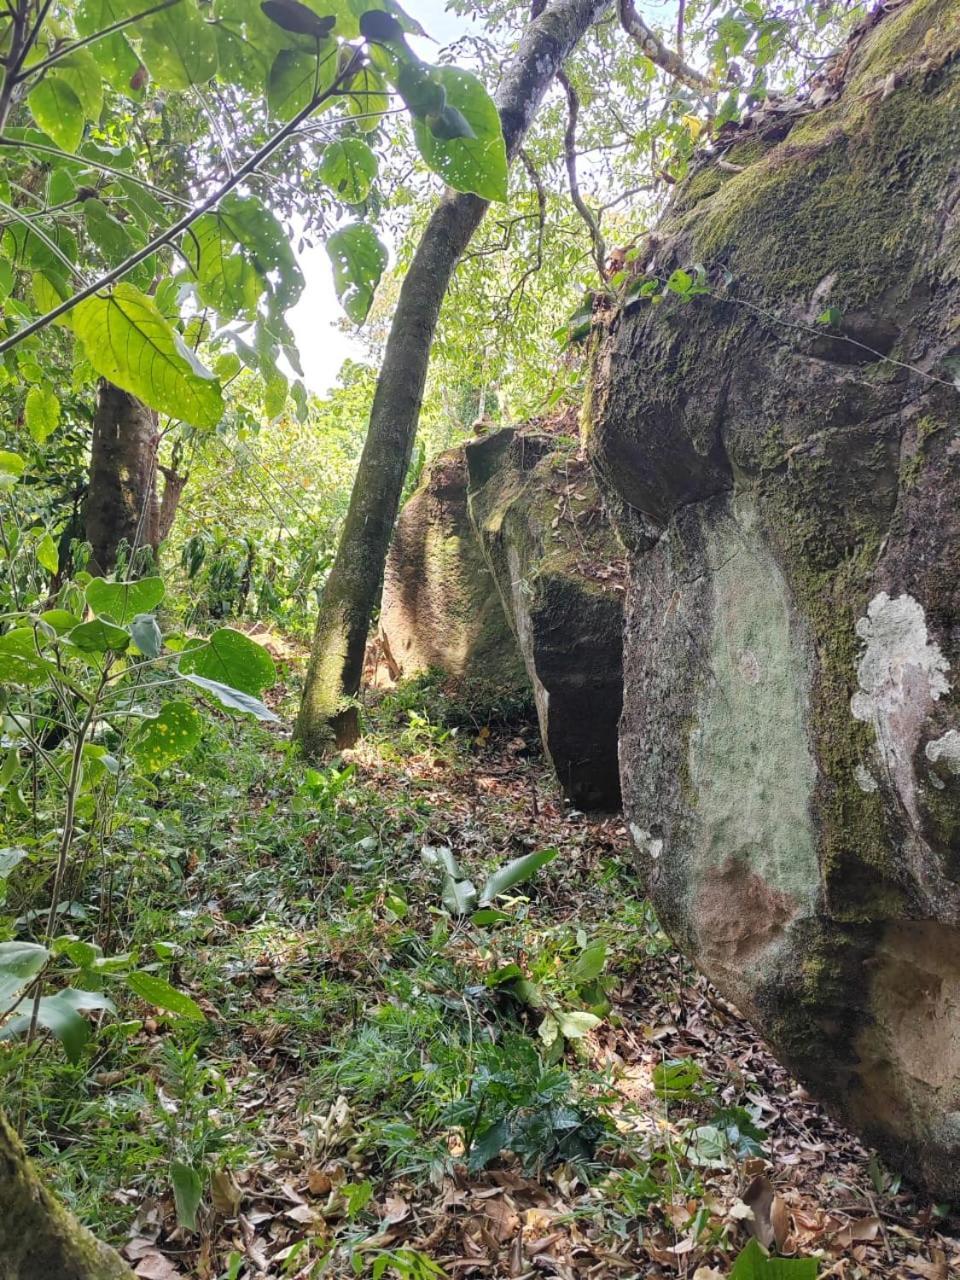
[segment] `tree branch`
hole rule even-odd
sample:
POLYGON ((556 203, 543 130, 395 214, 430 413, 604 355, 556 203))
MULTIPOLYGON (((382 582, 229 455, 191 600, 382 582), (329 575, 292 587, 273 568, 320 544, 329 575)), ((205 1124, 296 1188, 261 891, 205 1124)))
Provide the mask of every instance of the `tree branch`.
POLYGON ((565 70, 561 69, 556 77, 564 89, 568 106, 568 117, 564 137, 564 156, 572 202, 589 230, 593 256, 600 279, 604 279, 606 256, 606 250, 598 218, 585 202, 580 191, 577 169, 576 132, 580 106, 579 97, 565 70))
POLYGON ((116 282, 136 266, 189 228, 196 219, 213 208, 231 191, 254 172, 299 126, 321 103, 339 92, 339 86, 355 73, 363 56, 359 48, 330 87, 309 102, 209 196, 192 208, 178 220, 117 266, 53 309, 0 342, 0 355, 28 337, 44 328, 82 302, 116 282))
POLYGON ((695 89, 713 92, 720 86, 684 61, 680 55, 666 46, 636 11, 635 0, 617 0, 618 16, 622 27, 639 45, 643 53, 658 66, 676 79, 695 89))

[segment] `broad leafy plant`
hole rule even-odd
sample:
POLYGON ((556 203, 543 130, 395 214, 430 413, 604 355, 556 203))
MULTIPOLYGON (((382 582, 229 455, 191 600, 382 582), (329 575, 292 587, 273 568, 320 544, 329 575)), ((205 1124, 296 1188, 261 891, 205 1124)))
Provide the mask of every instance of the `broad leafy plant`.
POLYGON ((32 435, 44 439, 57 429, 59 393, 42 372, 49 325, 72 337, 78 378, 104 377, 169 417, 203 428, 215 427, 224 413, 224 389, 243 362, 254 369, 281 404, 287 385, 281 365, 300 366, 284 312, 297 301, 305 284, 279 212, 292 212, 291 170, 321 209, 319 228, 331 259, 337 292, 351 321, 364 321, 388 257, 371 221, 383 203, 378 191, 380 122, 398 106, 410 115, 414 140, 424 162, 450 185, 497 201, 506 197, 506 157, 498 113, 479 79, 469 72, 423 63, 406 40, 421 29, 391 0, 266 0, 261 4, 237 0, 82 0, 76 5, 37 0, 14 0, 0 20, 0 298, 6 299, 0 345, 2 379, 27 383, 22 405, 32 435), (222 107, 218 121, 209 104, 214 94, 222 107))

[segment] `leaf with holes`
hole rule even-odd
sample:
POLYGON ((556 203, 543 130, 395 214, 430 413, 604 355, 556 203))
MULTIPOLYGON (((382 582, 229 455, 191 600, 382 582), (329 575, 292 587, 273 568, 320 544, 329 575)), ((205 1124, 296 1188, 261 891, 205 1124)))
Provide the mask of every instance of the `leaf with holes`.
POLYGON ((487 200, 505 201, 507 197, 507 159, 499 112, 483 84, 475 75, 455 67, 442 66, 431 68, 431 75, 446 91, 445 107, 437 116, 414 118, 413 127, 416 143, 426 163, 456 190, 474 193, 487 200), (462 120, 473 136, 464 135, 462 120))
POLYGON ((232 628, 221 628, 212 634, 206 643, 185 651, 180 658, 179 668, 182 675, 193 674, 218 682, 245 693, 256 695, 276 682, 276 667, 268 651, 243 633, 232 628))
POLYGON ((329 143, 323 153, 319 167, 319 175, 324 183, 345 203, 355 205, 365 200, 378 171, 377 157, 366 143, 355 137, 329 143))
POLYGON ((196 710, 188 703, 181 701, 173 701, 164 705, 156 716, 143 721, 131 738, 129 745, 130 754, 143 772, 158 772, 189 753, 200 739, 202 728, 202 721, 196 710))
POLYGON ((147 613, 155 609, 164 598, 165 590, 163 580, 157 576, 130 581, 112 582, 102 578, 96 578, 90 581, 86 588, 85 595, 87 605, 99 617, 105 617, 118 624, 123 625, 129 622, 139 613, 147 613))
POLYGON ((183 90, 206 83, 216 73, 218 62, 216 37, 212 27, 204 20, 195 4, 178 4, 156 14, 137 25, 142 58, 156 85, 163 89, 183 90))
POLYGON ((372 304, 374 294, 388 260, 387 250, 371 228, 366 223, 356 223, 347 226, 332 234, 326 241, 326 249, 333 265, 334 282, 338 297, 349 318, 358 326, 364 322, 372 304))
POLYGON ((223 414, 223 400, 219 382, 197 359, 170 323, 161 315, 152 299, 130 284, 120 283, 108 295, 97 295, 77 305, 73 313, 73 329, 82 342, 88 359, 98 374, 144 401, 150 407, 198 427, 216 427, 223 414))

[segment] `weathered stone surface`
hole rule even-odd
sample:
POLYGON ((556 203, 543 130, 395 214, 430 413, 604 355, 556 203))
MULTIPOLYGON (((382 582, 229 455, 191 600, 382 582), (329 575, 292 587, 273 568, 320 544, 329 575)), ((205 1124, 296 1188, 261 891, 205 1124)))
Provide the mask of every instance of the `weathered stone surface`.
POLYGON ((623 553, 604 514, 590 469, 569 447, 559 450, 556 436, 506 429, 467 444, 470 514, 520 646, 533 687, 544 746, 566 795, 582 808, 617 809, 620 801, 617 755, 617 728, 622 702, 623 553))
POLYGON ((380 625, 388 656, 405 678, 435 667, 459 679, 467 677, 509 689, 527 687, 527 676, 516 640, 504 614, 499 594, 468 517, 466 465, 462 446, 439 454, 430 464, 421 486, 405 505, 398 520, 385 570, 380 625))
POLYGON ((913 0, 862 33, 832 73, 840 92, 814 111, 768 117, 766 126, 736 135, 724 168, 705 163, 682 188, 643 267, 659 277, 703 263, 710 292, 687 302, 669 294, 658 307, 639 301, 619 310, 599 351, 589 446, 632 554, 626 625, 621 766, 625 807, 661 920, 681 946, 749 1016, 799 1077, 898 1166, 944 1197, 960 1198, 960 161, 960 2, 913 0), (831 306, 841 315, 829 333, 818 318, 831 306))

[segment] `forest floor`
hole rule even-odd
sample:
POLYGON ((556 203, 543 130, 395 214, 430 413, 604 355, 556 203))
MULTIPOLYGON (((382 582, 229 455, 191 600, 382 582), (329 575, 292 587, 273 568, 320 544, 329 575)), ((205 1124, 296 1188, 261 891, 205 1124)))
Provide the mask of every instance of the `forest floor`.
POLYGON ((641 898, 622 820, 585 817, 562 803, 529 722, 454 709, 427 683, 386 698, 361 746, 324 771, 306 771, 281 734, 231 725, 192 771, 164 778, 160 822, 147 806, 126 819, 138 866, 105 866, 98 893, 111 895, 115 950, 136 951, 202 1005, 205 1023, 129 1006, 96 1037, 94 1059, 71 1067, 52 1048, 32 1061, 27 1084, 28 1139, 47 1176, 91 1227, 117 1244, 142 1280, 309 1277, 675 1277, 722 1280, 751 1232, 787 1256, 818 1256, 821 1277, 945 1280, 960 1269, 960 1221, 912 1192, 822 1112, 772 1059, 745 1022, 677 955, 641 898), (552 845, 559 855, 477 920, 448 915, 426 848, 449 849, 472 880, 522 854, 552 845))

